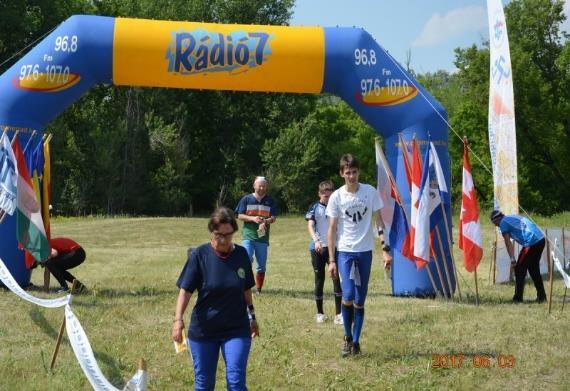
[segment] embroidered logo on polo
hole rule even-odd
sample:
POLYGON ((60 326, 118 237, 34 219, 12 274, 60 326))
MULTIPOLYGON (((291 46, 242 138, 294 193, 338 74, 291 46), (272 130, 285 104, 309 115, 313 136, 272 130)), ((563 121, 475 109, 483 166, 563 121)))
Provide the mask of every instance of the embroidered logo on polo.
POLYGON ((245 270, 243 268, 239 268, 237 271, 238 276, 242 279, 245 279, 245 270))

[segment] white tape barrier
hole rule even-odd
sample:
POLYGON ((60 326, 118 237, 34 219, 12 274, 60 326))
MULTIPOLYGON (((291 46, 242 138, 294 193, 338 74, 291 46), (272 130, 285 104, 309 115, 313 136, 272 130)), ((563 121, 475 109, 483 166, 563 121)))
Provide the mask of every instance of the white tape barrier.
POLYGON ((125 386, 123 390, 124 391, 146 391, 147 387, 147 372, 144 370, 139 369, 135 375, 125 386))
POLYGON ((5 286, 21 298, 25 300, 43 307, 50 308, 55 308, 64 306, 68 304, 71 299, 71 295, 66 295, 66 296, 54 299, 41 299, 33 296, 24 291, 18 284, 13 277, 5 265, 2 259, 0 257, 0 279, 5 286))
MULTIPOLYGON (((70 306, 66 305, 65 309, 66 323, 66 329, 70 343, 78 361, 84 373, 91 384, 95 391, 120 391, 107 380, 98 366, 88 339, 78 319, 72 311, 70 306)), ((146 371, 139 370, 131 380, 125 386, 124 390, 135 391, 145 391, 147 388, 147 378, 146 371)))
POLYGON ((554 251, 558 249, 558 245, 557 240, 555 240, 555 244, 553 249, 551 250, 551 254, 555 265, 562 276, 565 284, 566 288, 570 288, 570 275, 566 274, 563 268, 562 264, 556 255, 554 251))

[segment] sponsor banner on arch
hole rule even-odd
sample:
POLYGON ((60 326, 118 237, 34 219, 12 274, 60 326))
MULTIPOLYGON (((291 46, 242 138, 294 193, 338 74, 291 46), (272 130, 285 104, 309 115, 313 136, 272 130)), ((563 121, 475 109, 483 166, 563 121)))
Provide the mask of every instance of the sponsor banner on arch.
POLYGON ((182 22, 168 22, 117 18, 115 28, 113 58, 113 82, 118 85, 141 85, 158 84, 165 87, 252 91, 305 92, 319 93, 322 89, 324 66, 324 33, 321 27, 296 27, 240 25, 224 25, 208 23, 182 22))

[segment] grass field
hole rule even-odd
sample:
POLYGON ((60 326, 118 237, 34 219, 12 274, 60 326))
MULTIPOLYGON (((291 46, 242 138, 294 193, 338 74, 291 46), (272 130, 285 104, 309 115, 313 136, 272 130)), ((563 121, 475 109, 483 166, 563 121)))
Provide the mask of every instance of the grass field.
MULTIPOLYGON (((459 264, 464 302, 423 299, 394 298, 377 256, 371 279, 362 339, 362 357, 340 359, 342 328, 329 322, 321 325, 314 322, 313 276, 308 253, 308 237, 304 220, 297 215, 279 218, 272 231, 266 288, 263 294, 254 298, 262 336, 254 341, 248 368, 248 387, 253 390, 372 390, 395 389, 411 390, 438 389, 568 389, 568 343, 570 339, 570 307, 560 312, 564 289, 561 279, 555 279, 553 313, 548 315, 546 305, 530 303, 536 297, 533 285, 526 285, 526 304, 514 305, 509 303, 513 293, 513 285, 491 286, 488 281, 491 228, 484 220, 486 254, 479 268, 481 305, 474 305, 473 277, 459 264), (434 355, 456 356, 455 368, 432 368, 434 355), (514 368, 500 368, 498 362, 504 357, 514 356, 514 368), (490 368, 476 368, 485 364, 484 356, 489 358, 490 368)), ((54 220, 53 234, 70 236, 84 245, 88 255, 85 263, 72 272, 90 288, 89 295, 74 297, 73 308, 88 336, 102 371, 115 386, 120 387, 135 372, 138 358, 147 359, 150 390, 191 390, 193 374, 187 354, 175 355, 170 335, 177 290, 175 283, 185 261, 187 248, 208 241, 205 218, 86 218, 54 220)), ((10 292, 0 290, 0 390, 89 390, 89 386, 65 337, 53 373, 48 368, 63 315, 63 309, 45 309, 23 301, 10 292)), ((543 226, 570 226, 570 213, 550 219, 538 219, 543 226)), ((332 286, 327 279, 325 309, 329 316, 333 313, 332 286)), ((224 370, 219 364, 217 389, 225 389, 224 370)), ((32 283, 41 285, 43 272, 34 272, 32 283)), ((32 290, 34 296, 55 297, 32 290)))

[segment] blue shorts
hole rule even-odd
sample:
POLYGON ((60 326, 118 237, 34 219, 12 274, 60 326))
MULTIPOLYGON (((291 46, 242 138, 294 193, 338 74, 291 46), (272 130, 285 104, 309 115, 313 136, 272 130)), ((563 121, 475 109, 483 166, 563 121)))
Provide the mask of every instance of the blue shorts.
POLYGON ((348 252, 338 251, 337 264, 339 275, 341 280, 342 294, 343 301, 353 301, 356 306, 363 306, 365 302, 368 289, 368 284, 371 272, 372 258, 372 251, 358 252, 348 252))

